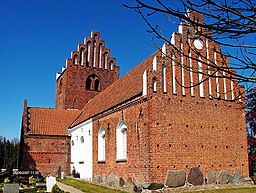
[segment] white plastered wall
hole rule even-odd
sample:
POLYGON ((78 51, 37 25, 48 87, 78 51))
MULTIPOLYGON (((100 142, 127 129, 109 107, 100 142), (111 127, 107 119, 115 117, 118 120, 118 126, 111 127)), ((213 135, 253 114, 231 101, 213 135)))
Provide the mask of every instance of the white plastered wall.
POLYGON ((93 127, 91 119, 90 119, 86 121, 70 129, 69 128, 69 133, 71 136, 71 174, 73 169, 74 167, 76 171, 80 173, 80 177, 81 179, 92 180, 92 131, 93 127), (83 136, 84 142, 82 143, 81 139, 83 136), (72 143, 73 141, 74 145, 72 143))

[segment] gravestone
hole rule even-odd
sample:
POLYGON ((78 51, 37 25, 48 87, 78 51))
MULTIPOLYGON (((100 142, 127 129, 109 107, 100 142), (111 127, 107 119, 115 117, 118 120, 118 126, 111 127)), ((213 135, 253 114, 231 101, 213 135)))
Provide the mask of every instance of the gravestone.
POLYGON ((176 187, 183 186, 185 185, 186 173, 184 170, 168 170, 166 177, 165 182, 164 184, 169 187, 176 187))
POLYGON ((112 173, 108 176, 107 183, 108 181, 108 186, 119 186, 119 178, 118 178, 113 174, 112 173))
POLYGON ((3 193, 19 193, 19 184, 4 184, 3 189, 3 193))
POLYGON ((218 183, 221 184, 228 184, 230 180, 230 176, 227 171, 223 170, 221 170, 218 176, 218 183))
POLYGON ((236 172, 232 175, 230 175, 230 183, 239 184, 243 183, 243 178, 241 177, 239 172, 236 172))
POLYGON ((46 185, 47 191, 45 192, 51 192, 52 188, 56 183, 56 177, 51 176, 47 176, 49 177, 46 177, 46 185))
POLYGON ((64 179, 64 175, 65 176, 63 171, 62 173, 61 171, 61 179, 64 179))
POLYGON ((125 184, 127 188, 133 189, 135 185, 131 178, 129 177, 128 177, 125 184))
POLYGON ((210 171, 209 171, 207 175, 207 184, 215 184, 216 182, 217 177, 216 176, 216 171, 212 171, 214 170, 210 171))
POLYGON ((188 174, 188 182, 194 185, 194 186, 199 185, 203 185, 204 181, 203 173, 201 171, 199 167, 193 167, 195 168, 191 168, 188 174))

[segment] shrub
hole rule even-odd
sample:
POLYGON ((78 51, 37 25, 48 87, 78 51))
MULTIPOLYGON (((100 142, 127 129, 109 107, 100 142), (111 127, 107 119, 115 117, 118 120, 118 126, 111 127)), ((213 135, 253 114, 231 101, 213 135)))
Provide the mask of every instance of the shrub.
POLYGON ((60 189, 59 188, 57 184, 55 184, 52 189, 51 193, 64 193, 64 191, 60 189))

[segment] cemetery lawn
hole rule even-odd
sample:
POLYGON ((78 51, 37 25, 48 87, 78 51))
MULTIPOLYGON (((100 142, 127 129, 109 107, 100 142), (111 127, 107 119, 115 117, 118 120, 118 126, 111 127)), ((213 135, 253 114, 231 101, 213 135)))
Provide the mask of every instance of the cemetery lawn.
POLYGON ((119 190, 107 188, 107 187, 100 186, 92 183, 90 183, 83 181, 77 180, 70 178, 66 178, 62 180, 59 179, 58 181, 69 186, 71 186, 84 192, 89 193, 127 193, 127 192, 119 190))
POLYGON ((189 193, 256 193, 256 188, 254 187, 250 188, 241 188, 231 189, 227 189, 211 190, 204 190, 200 191, 188 192, 189 193))

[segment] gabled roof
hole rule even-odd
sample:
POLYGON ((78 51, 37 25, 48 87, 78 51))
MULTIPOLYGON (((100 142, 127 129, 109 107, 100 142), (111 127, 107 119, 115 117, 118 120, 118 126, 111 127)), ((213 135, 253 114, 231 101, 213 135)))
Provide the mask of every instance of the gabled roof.
POLYGON ((27 112, 28 120, 28 134, 52 135, 67 135, 67 130, 66 130, 68 127, 75 119, 81 112, 80 110, 63 110, 48 108, 47 108, 28 107, 28 114, 27 112))
POLYGON ((146 69, 152 69, 152 62, 154 58, 160 51, 157 51, 149 57, 134 68, 121 78, 112 84, 107 88, 103 91, 97 95, 90 101, 85 105, 80 116, 77 119, 70 127, 73 127, 92 117, 109 109, 140 95, 142 95, 143 87, 143 74, 146 69))

